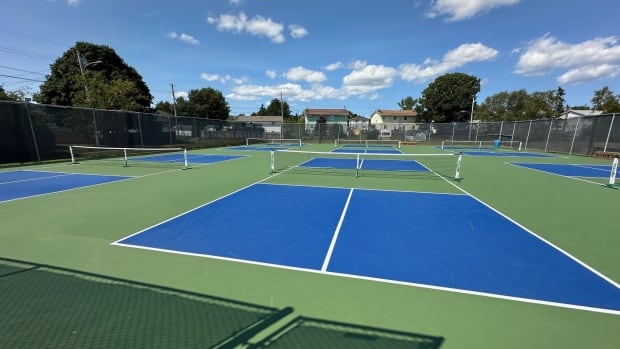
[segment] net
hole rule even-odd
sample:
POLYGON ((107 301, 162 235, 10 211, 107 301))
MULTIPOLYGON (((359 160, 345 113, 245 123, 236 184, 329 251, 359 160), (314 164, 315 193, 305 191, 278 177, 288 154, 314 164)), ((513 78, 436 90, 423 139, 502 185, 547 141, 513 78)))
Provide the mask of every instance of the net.
POLYGON ((269 138, 246 138, 246 145, 249 146, 255 145, 266 146, 274 145, 281 146, 302 146, 302 139, 288 138, 271 139, 269 138))
POLYGON ((107 163, 115 164, 125 166, 151 165, 160 166, 176 166, 184 168, 189 168, 187 152, 185 148, 131 148, 109 147, 87 146, 71 145, 69 147, 71 158, 71 162, 75 164, 88 162, 107 163))
POLYGON ((484 141, 476 140, 472 141, 460 140, 442 140, 441 147, 442 150, 470 149, 483 149, 502 148, 506 148, 521 151, 522 142, 515 140, 489 141, 484 141))
POLYGON ((412 173, 417 175, 438 176, 455 179, 460 179, 460 171, 462 159, 462 155, 457 153, 425 154, 405 154, 371 153, 321 152, 286 150, 272 150, 271 155, 271 173, 283 172, 310 171, 351 173, 358 177, 363 174, 392 173, 412 173))
POLYGON ((335 140, 335 146, 341 146, 345 147, 349 146, 358 147, 395 147, 400 148, 401 144, 400 140, 376 140, 354 139, 341 139, 339 138, 335 140))

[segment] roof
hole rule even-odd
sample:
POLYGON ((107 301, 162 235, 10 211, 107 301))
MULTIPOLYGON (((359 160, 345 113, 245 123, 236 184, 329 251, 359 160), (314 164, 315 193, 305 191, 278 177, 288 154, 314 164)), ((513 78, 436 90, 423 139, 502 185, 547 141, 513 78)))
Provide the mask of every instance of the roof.
POLYGON ((350 115, 349 111, 345 109, 305 109, 303 114, 320 115, 350 115))
POLYGON ((268 115, 264 116, 260 116, 257 115, 253 116, 238 116, 235 121, 246 122, 281 122, 283 121, 283 117, 278 115, 270 116, 268 115))
POLYGON ((382 116, 416 116, 419 114, 414 110, 386 110, 378 109, 373 112, 373 114, 379 114, 382 116))
POLYGON ((602 111, 586 109, 569 109, 564 112, 558 116, 558 118, 563 119, 573 118, 577 117, 594 116, 602 115, 603 113, 602 111))

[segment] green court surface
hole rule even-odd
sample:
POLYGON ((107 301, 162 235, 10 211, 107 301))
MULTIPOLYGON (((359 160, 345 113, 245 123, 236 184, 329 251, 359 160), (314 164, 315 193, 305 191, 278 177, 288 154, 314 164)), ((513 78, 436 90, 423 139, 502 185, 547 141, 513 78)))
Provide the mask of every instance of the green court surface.
MULTIPOLYGON (((289 171, 270 173, 270 152, 217 148, 191 151, 196 154, 243 155, 237 159, 215 163, 190 165, 189 169, 171 166, 123 166, 95 163, 73 164, 66 162, 2 168, 0 173, 23 169, 133 177, 126 180, 0 203, 0 343, 13 343, 14 347, 45 348, 89 347, 143 348, 246 347, 252 342, 257 347, 313 347, 398 348, 620 348, 620 314, 494 297, 437 288, 387 282, 192 255, 117 246, 112 243, 259 182, 280 184, 459 194, 468 194, 595 270, 616 285, 620 280, 620 226, 617 219, 620 208, 620 190, 606 186, 607 178, 573 178, 512 166, 512 162, 610 165, 608 160, 559 155, 543 158, 463 155, 460 179, 405 173, 363 173, 356 179, 354 171, 289 171), (273 338, 290 323, 299 324, 292 346, 287 346, 286 334, 273 338)), ((402 146, 403 153, 442 153, 440 149, 421 146, 402 146)), ((303 151, 332 151, 334 144, 304 145, 303 151)), ((376 219, 408 219, 394 206, 392 215, 376 219)), ((240 211, 230 225, 243 224, 248 212, 240 211)), ((290 226, 292 238, 305 226, 290 226)))

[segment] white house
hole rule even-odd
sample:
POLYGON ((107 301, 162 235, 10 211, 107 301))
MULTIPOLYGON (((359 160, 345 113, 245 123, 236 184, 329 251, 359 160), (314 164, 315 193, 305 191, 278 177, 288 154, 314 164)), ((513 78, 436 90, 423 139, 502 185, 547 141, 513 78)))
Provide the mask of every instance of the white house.
POLYGON ((404 130, 407 128, 411 128, 410 126, 418 121, 417 112, 413 110, 387 110, 377 109, 370 115, 370 125, 379 130, 386 129, 391 130, 404 130))
POLYGON ((573 109, 567 108, 567 110, 558 116, 558 119, 570 119, 580 117, 585 117, 602 115, 603 113, 602 111, 585 109, 573 109))
POLYGON ((282 131, 283 117, 281 116, 239 116, 236 118, 236 122, 243 122, 247 124, 252 124, 260 126, 264 129, 265 137, 270 138, 276 137, 280 137, 282 131))

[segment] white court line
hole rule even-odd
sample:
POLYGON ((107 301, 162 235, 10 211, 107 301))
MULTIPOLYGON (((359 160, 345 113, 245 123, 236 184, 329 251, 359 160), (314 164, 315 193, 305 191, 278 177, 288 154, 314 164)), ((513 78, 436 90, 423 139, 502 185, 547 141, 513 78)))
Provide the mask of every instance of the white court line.
POLYGON ((350 189, 346 202, 343 209, 338 223, 334 233, 328 250, 322 266, 321 271, 326 272, 329 264, 333 251, 346 214, 354 189, 350 189))

